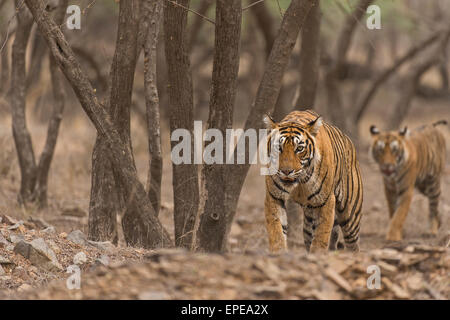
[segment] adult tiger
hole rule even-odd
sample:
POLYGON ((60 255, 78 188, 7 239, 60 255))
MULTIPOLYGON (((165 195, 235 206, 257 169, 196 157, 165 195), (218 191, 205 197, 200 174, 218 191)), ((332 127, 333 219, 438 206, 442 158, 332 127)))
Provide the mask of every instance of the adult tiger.
POLYGON ((286 239, 283 231, 286 227, 286 201, 290 198, 300 204, 303 209, 304 215, 303 233, 306 249, 311 252, 332 249, 336 249, 340 227, 343 233, 346 248, 355 251, 359 251, 359 237, 363 191, 361 176, 355 149, 350 139, 337 128, 323 121, 319 115, 312 111, 294 111, 289 114, 280 122, 276 124, 268 115, 265 119, 267 126, 271 131, 268 137, 268 154, 273 150, 278 162, 277 172, 266 177, 265 217, 271 251, 275 252, 286 249, 286 239))
POLYGON ((422 126, 410 133, 406 127, 398 132, 393 131, 381 133, 375 126, 371 126, 370 131, 373 138, 372 153, 373 157, 378 164, 383 177, 385 193, 389 211, 390 223, 386 239, 392 241, 398 241, 402 239, 402 228, 408 212, 415 187, 429 199, 429 217, 431 234, 437 234, 440 224, 438 213, 438 205, 440 193, 440 179, 445 166, 446 147, 444 138, 441 132, 435 127, 441 124, 448 124, 444 119, 431 125, 422 126))

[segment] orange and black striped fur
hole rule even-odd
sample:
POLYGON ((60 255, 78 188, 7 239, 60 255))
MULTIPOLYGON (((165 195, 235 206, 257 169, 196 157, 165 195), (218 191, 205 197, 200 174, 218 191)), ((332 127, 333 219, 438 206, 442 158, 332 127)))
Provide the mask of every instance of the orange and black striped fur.
POLYGON ((271 252, 275 252, 286 249, 286 240, 283 230, 287 228, 285 207, 286 201, 291 198, 303 207, 304 217, 303 232, 306 249, 312 252, 330 249, 336 249, 340 228, 343 234, 346 248, 355 251, 359 251, 359 237, 363 191, 361 176, 355 149, 350 139, 337 128, 323 121, 319 115, 312 111, 295 111, 288 114, 281 122, 276 123, 267 116, 265 120, 268 127, 271 131, 269 135, 268 148, 269 155, 273 149, 278 156, 278 164, 277 171, 266 177, 265 215, 271 252))
POLYGON ((438 203, 441 191, 440 182, 445 165, 446 149, 444 135, 435 127, 441 124, 447 124, 447 121, 439 121, 431 125, 424 126, 415 130, 410 133, 407 128, 400 131, 380 132, 375 126, 371 126, 370 131, 373 138, 372 149, 372 156, 378 164, 383 178, 385 193, 388 205, 390 219, 390 223, 386 238, 391 241, 398 241, 402 239, 403 224, 408 212, 415 187, 429 199, 429 212, 430 230, 432 234, 437 234, 440 224, 438 212, 438 203))

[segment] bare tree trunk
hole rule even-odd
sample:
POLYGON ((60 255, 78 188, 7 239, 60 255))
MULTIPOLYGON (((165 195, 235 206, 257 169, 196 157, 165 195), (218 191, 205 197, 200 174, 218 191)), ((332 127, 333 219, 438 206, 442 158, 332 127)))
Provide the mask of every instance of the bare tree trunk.
MULTIPOLYGON (((54 101, 53 111, 49 121, 46 142, 38 163, 36 184, 34 192, 34 200, 37 201, 39 207, 43 208, 47 206, 47 198, 48 178, 50 166, 56 145, 59 129, 63 114, 65 102, 65 97, 62 85, 62 78, 60 72, 56 63, 52 57, 50 57, 50 70, 54 101)), ((55 21, 60 26, 63 22, 68 0, 60 0, 59 5, 55 14, 55 21)), ((40 39, 44 47, 46 47, 44 39, 40 39)))
POLYGON ((160 24, 162 23, 163 11, 163 0, 147 1, 142 3, 142 9, 143 15, 140 29, 145 32, 144 47, 144 79, 148 137, 150 158, 148 176, 148 195, 157 217, 160 209, 162 171, 163 165, 161 151, 160 117, 159 108, 159 100, 156 81, 156 71, 157 47, 160 24))
MULTIPOLYGON (((8 41, 7 39, 4 45, 3 50, 0 54, 1 56, 1 61, 0 82, 0 96, 1 96, 8 91, 8 86, 10 74, 9 58, 9 50, 8 41)), ((6 32, 1 32, 0 35, 3 40, 6 36, 6 32)))
MULTIPOLYGON (((170 2, 166 2, 164 12, 164 27, 166 62, 168 70, 168 84, 170 123, 170 128, 171 132, 179 128, 187 129, 193 138, 194 105, 193 107, 193 90, 187 42, 187 10, 175 5, 170 2)), ((192 235, 199 202, 198 169, 196 164, 172 164, 173 176, 175 245, 183 247, 190 248, 192 243, 192 235)), ((178 0, 178 3, 185 7, 189 7, 189 0, 178 0)), ((171 141, 172 148, 178 143, 175 141, 171 141)), ((191 140, 191 150, 194 150, 193 145, 195 145, 191 140)))
POLYGON ((161 247, 170 245, 170 237, 155 215, 153 209, 143 186, 139 181, 133 159, 130 144, 123 141, 107 110, 100 105, 94 90, 86 75, 81 68, 59 27, 51 19, 45 9, 44 1, 25 0, 26 4, 32 13, 41 33, 45 38, 54 58, 58 64, 74 90, 85 112, 94 125, 99 135, 103 135, 107 142, 110 157, 115 168, 120 168, 117 172, 120 178, 124 198, 132 201, 137 214, 132 217, 135 228, 134 233, 131 238, 126 238, 128 244, 149 248, 161 247))
MULTIPOLYGON (((210 109, 207 127, 220 130, 222 137, 226 137, 226 128, 232 128, 239 64, 240 37, 242 18, 242 7, 241 0, 218 0, 216 4, 216 17, 215 42, 210 109)), ((219 252, 224 250, 226 243, 222 238, 226 231, 229 209, 227 200, 230 186, 228 179, 231 166, 226 164, 204 164, 202 172, 201 188, 202 204, 199 209, 199 227, 196 235, 200 242, 192 244, 208 252, 214 251, 219 252)), ((225 156, 227 147, 225 143, 221 154, 225 156)))
MULTIPOLYGON (((26 8, 21 8, 17 13, 17 27, 14 41, 12 49, 12 55, 11 84, 9 94, 9 100, 12 116, 12 123, 13 135, 17 151, 21 175, 21 185, 18 197, 19 203, 25 204, 32 201, 36 178, 37 168, 30 134, 27 128, 26 119, 26 101, 25 97, 26 85, 26 79, 25 58, 27 45, 33 23, 33 20, 29 12, 26 8)), ((15 0, 15 6, 19 7, 21 1, 15 0)))
POLYGON ((320 2, 318 1, 311 9, 309 14, 306 19, 304 26, 301 32, 301 42, 299 70, 299 93, 295 105, 295 110, 302 110, 313 109, 316 95, 317 85, 319 77, 320 55, 320 27, 321 21, 320 2))
MULTIPOLYGON (((272 111, 275 105, 281 85, 281 80, 290 57, 293 48, 296 42, 299 32, 308 13, 315 0, 293 0, 285 13, 277 36, 274 42, 271 53, 268 58, 267 65, 256 96, 254 105, 251 109, 245 124, 245 130, 252 128, 257 130, 263 128, 263 115, 272 111)), ((223 208, 227 210, 221 214, 215 228, 220 233, 214 236, 214 243, 205 247, 209 251, 219 252, 224 250, 226 242, 236 210, 237 205, 242 186, 250 166, 249 162, 248 164, 234 165, 230 169, 227 181, 229 185, 223 208)), ((209 234, 200 232, 198 236, 200 243, 207 243, 209 234)), ((218 216, 207 216, 203 215, 202 219, 213 219, 218 216)), ((249 154, 248 144, 246 144, 246 155, 249 154)))
MULTIPOLYGON (((89 219, 89 238, 96 241, 104 241, 109 240, 116 244, 118 240, 116 216, 124 213, 123 224, 125 229, 134 229, 127 223, 130 219, 128 216, 133 214, 132 200, 124 198, 121 189, 121 185, 116 172, 120 168, 115 168, 111 161, 106 140, 102 135, 98 135, 93 152, 92 165, 92 180, 89 219)), ((111 68, 111 88, 108 111, 120 135, 123 142, 127 144, 129 149, 132 150, 130 134, 130 112, 133 83, 137 57, 137 41, 139 22, 139 5, 136 0, 120 2, 118 31, 117 33, 116 48, 111 68)), ((126 238, 131 236, 126 234, 126 238)), ((134 159, 132 165, 134 166, 134 159)))

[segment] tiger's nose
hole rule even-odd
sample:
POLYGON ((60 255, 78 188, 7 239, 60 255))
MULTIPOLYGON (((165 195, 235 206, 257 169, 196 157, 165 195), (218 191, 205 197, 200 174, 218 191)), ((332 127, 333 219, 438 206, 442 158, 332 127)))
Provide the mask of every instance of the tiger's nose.
POLYGON ((287 176, 291 174, 294 170, 288 169, 282 169, 281 172, 285 175, 287 176))

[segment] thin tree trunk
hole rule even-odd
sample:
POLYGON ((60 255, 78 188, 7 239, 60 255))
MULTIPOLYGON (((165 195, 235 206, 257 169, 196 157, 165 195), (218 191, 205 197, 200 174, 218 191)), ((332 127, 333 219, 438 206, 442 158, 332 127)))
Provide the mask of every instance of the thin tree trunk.
MULTIPOLYGON (((36 179, 37 167, 30 134, 27 128, 26 119, 26 71, 25 62, 26 50, 31 30, 33 24, 33 20, 29 12, 26 8, 22 7, 17 13, 17 27, 14 41, 12 49, 12 55, 11 84, 9 94, 9 100, 12 116, 12 123, 13 135, 17 151, 21 175, 21 185, 18 197, 19 203, 25 204, 32 201, 36 179)), ((20 0, 16 0, 15 5, 17 8, 20 4, 20 0)))
POLYGON ((299 94, 295 104, 295 109, 300 110, 313 109, 315 100, 318 80, 319 76, 320 56, 320 27, 321 21, 320 2, 318 1, 311 9, 309 14, 306 19, 304 26, 301 32, 301 44, 299 70, 299 94))
POLYGON ((157 48, 158 39, 160 26, 162 22, 163 12, 163 0, 152 1, 154 0, 143 1, 142 8, 143 14, 141 28, 145 33, 144 45, 144 81, 148 134, 148 138, 150 158, 147 184, 149 198, 153 206, 156 216, 158 216, 160 208, 162 171, 163 166, 161 150, 160 118, 159 107, 159 100, 156 81, 156 70, 157 48))
POLYGON ((94 89, 80 66, 60 29, 50 18, 43 1, 25 0, 26 4, 32 13, 41 33, 46 40, 53 56, 74 90, 85 112, 97 130, 99 135, 103 135, 108 143, 109 155, 115 168, 120 168, 117 172, 120 178, 124 198, 133 200, 134 206, 138 214, 134 215, 134 223, 136 227, 134 237, 126 239, 128 244, 148 248, 162 247, 170 245, 170 237, 155 215, 143 185, 139 181, 133 161, 132 153, 129 144, 123 141, 107 110, 99 103, 94 89))
MULTIPOLYGON (((271 53, 268 59, 265 71, 256 95, 255 102, 246 121, 244 129, 246 130, 250 128, 258 130, 263 128, 263 115, 272 111, 275 105, 281 85, 281 81, 300 30, 311 7, 317 1, 313 0, 293 0, 285 13, 277 36, 274 42, 271 53)), ((230 169, 228 181, 229 185, 228 194, 225 200, 226 202, 223 207, 228 211, 223 213, 226 219, 220 219, 221 226, 216 226, 216 230, 221 232, 215 236, 214 245, 207 246, 209 251, 223 251, 226 245, 226 242, 236 210, 241 190, 250 166, 249 162, 248 164, 235 165, 230 169)), ((207 234, 199 233, 199 243, 205 243, 208 241, 207 234)), ((246 155, 249 154, 248 144, 246 144, 246 155)))
MULTIPOLYGON (((240 37, 242 18, 242 7, 241 0, 217 0, 216 5, 216 19, 214 57, 212 79, 212 86, 207 127, 220 130, 222 137, 226 137, 226 129, 232 128, 234 107, 235 102, 239 64, 240 37)), ((196 235, 200 241, 195 244, 202 250, 210 252, 219 252, 224 250, 226 243, 223 239, 227 225, 229 209, 227 200, 229 193, 229 172, 232 167, 226 164, 214 164, 210 165, 204 164, 202 172, 201 196, 202 204, 199 209, 199 227, 196 235)), ((222 150, 223 158, 226 154, 226 147, 225 143, 222 150)))
MULTIPOLYGON (((53 111, 49 121, 46 142, 38 163, 36 184, 34 192, 34 200, 37 201, 39 207, 43 208, 47 206, 47 197, 48 179, 49 171, 57 140, 64 109, 65 101, 65 97, 62 85, 62 78, 55 61, 50 55, 50 67, 51 81, 53 92, 53 111)), ((59 5, 55 14, 55 21, 60 26, 63 22, 68 1, 68 0, 60 0, 59 5)), ((44 39, 39 39, 45 47, 45 43, 44 39)))
MULTIPOLYGON (((171 132, 177 129, 182 128, 188 130, 193 138, 194 105, 193 107, 193 89, 189 58, 188 55, 187 32, 187 10, 175 5, 170 2, 166 2, 164 12, 164 24, 165 46, 166 62, 168 70, 168 88, 169 100, 170 128, 171 132)), ((175 242, 176 246, 190 248, 192 243, 192 235, 199 203, 198 169, 196 164, 181 164, 177 165, 172 163, 173 179, 174 211, 175 242)), ((179 0, 178 3, 185 7, 189 7, 189 0, 179 0)), ((178 143, 175 141, 171 141, 172 148, 178 143)), ((191 150, 194 150, 194 144, 191 140, 191 150)))

